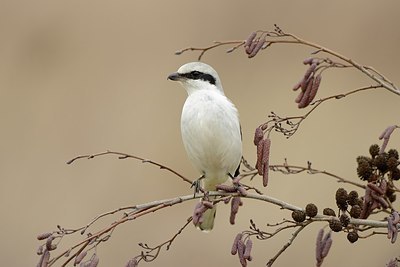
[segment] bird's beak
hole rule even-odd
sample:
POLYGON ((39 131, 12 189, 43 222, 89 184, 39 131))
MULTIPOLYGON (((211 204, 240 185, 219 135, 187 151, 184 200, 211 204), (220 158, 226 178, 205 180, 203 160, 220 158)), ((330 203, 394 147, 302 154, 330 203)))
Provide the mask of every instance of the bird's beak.
POLYGON ((177 72, 170 74, 167 78, 168 80, 177 81, 182 79, 182 76, 178 73, 177 72))

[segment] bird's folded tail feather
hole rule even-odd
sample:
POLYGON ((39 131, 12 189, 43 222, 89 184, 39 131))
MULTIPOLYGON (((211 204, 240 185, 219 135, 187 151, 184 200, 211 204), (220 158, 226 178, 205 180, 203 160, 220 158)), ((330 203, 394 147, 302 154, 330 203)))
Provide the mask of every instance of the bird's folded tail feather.
MULTIPOLYGON (((212 230, 214 225, 214 222, 216 214, 216 205, 213 205, 215 206, 211 209, 206 210, 203 214, 202 218, 202 222, 198 225, 198 228, 204 232, 208 232, 212 230)), ((216 190, 216 186, 215 182, 211 180, 205 179, 203 184, 203 188, 207 191, 214 191, 216 190)), ((209 200, 212 201, 216 198, 214 197, 209 197, 209 200)))

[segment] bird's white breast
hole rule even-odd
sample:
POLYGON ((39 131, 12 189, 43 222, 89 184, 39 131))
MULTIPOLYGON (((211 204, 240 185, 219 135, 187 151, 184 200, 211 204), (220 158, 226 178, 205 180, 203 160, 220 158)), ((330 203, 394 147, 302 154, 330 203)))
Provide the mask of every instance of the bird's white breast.
POLYGON ((189 158, 199 171, 205 174, 206 178, 213 179, 216 184, 224 182, 227 178, 228 173, 233 175, 240 162, 242 154, 241 137, 239 120, 237 111, 233 104, 220 92, 211 90, 200 90, 189 95, 184 105, 181 120, 181 129, 183 142, 189 158))

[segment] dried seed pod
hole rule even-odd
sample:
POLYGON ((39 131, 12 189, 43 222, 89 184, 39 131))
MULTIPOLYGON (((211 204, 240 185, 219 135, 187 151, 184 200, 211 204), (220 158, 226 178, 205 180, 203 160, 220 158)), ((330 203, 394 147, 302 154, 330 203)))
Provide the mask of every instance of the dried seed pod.
POLYGON ((48 233, 42 233, 37 236, 38 241, 39 240, 43 240, 46 239, 52 235, 52 233, 50 232, 46 232, 48 233))
POLYGON ((360 218, 361 213, 362 211, 360 206, 358 205, 353 205, 350 211, 350 216, 354 218, 360 218))
POLYGON ((321 261, 322 259, 321 255, 322 253, 322 240, 324 233, 324 232, 323 228, 319 230, 316 241, 316 257, 317 261, 321 261))
POLYGON ((84 251, 82 252, 75 257, 74 266, 80 263, 84 258, 87 254, 87 251, 84 251))
POLYGON ((294 85, 292 89, 293 91, 297 91, 301 86, 303 79, 301 80, 296 84, 294 85))
POLYGON ((375 200, 377 200, 380 205, 381 205, 383 209, 385 209, 389 208, 389 205, 386 200, 382 197, 379 197, 375 200))
POLYGON ((347 227, 350 222, 350 218, 347 214, 343 213, 342 215, 341 213, 340 219, 339 217, 341 223, 343 227, 347 227))
POLYGON ((233 197, 231 203, 231 213, 237 214, 236 213, 238 212, 241 201, 240 197, 233 197))
POLYGON ((251 239, 249 238, 246 242, 245 246, 244 257, 247 261, 248 260, 251 258, 251 252, 253 243, 251 239))
POLYGON ((398 160, 399 160, 399 154, 397 150, 395 149, 390 149, 388 152, 389 157, 393 157, 398 160))
POLYGON ((248 56, 248 58, 252 58, 252 57, 256 56, 256 55, 261 49, 265 43, 266 42, 266 38, 264 37, 262 38, 260 38, 257 43, 253 50, 251 52, 248 56))
POLYGON ((386 194, 387 190, 387 182, 384 178, 383 180, 381 180, 379 187, 384 194, 386 194))
POLYGON ((296 103, 300 103, 300 102, 302 99, 304 95, 304 91, 301 90, 299 93, 300 94, 296 97, 295 102, 296 103))
POLYGON ((323 238, 322 243, 325 244, 328 239, 331 239, 332 232, 330 230, 323 238))
POLYGON ((248 194, 247 190, 242 186, 239 186, 237 189, 241 196, 247 196, 248 194))
POLYGON ((242 266, 243 267, 247 266, 247 262, 245 258, 244 257, 245 245, 243 241, 241 240, 239 240, 238 245, 238 255, 240 262, 242 266))
POLYGON ((370 146, 369 151, 369 152, 372 157, 373 158, 379 154, 380 149, 379 145, 375 144, 374 144, 370 146))
POLYGON ((338 218, 333 218, 331 219, 330 219, 329 223, 329 227, 330 227, 332 231, 336 232, 340 232, 342 229, 342 224, 338 218))
POLYGON ((257 34, 256 32, 252 32, 248 37, 245 42, 244 47, 246 47, 246 48, 250 46, 255 38, 257 34))
POLYGON ((53 244, 52 245, 52 240, 53 242, 54 238, 53 236, 49 236, 46 241, 46 249, 49 251, 56 249, 55 248, 53 244))
POLYGON ((348 196, 347 191, 343 188, 339 188, 336 192, 335 196, 337 204, 340 209, 345 210, 347 209, 347 200, 348 196))
POLYGON ((235 238, 232 246, 231 253, 232 255, 236 255, 236 254, 238 250, 238 244, 239 240, 241 240, 243 236, 243 234, 242 233, 238 233, 235 238))
POLYGON ((259 175, 263 175, 263 170, 264 172, 262 160, 263 158, 263 154, 264 142, 259 142, 257 146, 257 161, 256 166, 259 175))
POLYGON ((138 265, 137 259, 135 258, 133 258, 129 260, 125 266, 126 267, 137 267, 138 265))
POLYGON ((298 108, 303 108, 307 107, 310 102, 309 99, 313 84, 314 80, 314 77, 310 77, 307 83, 306 88, 304 92, 303 96, 300 101, 298 105, 298 108))
POLYGON ((318 91, 321 81, 322 77, 321 74, 318 74, 313 81, 310 92, 308 99, 308 105, 313 101, 318 91))
POLYGON ((311 77, 315 70, 318 64, 315 62, 314 61, 306 71, 304 75, 304 78, 307 79, 310 77, 311 77))
POLYGON ((388 239, 391 239, 394 231, 398 231, 397 230, 394 226, 393 221, 393 216, 391 215, 387 217, 387 227, 388 231, 387 236, 388 239))
POLYGON ((303 60, 303 64, 305 65, 312 64, 314 60, 314 58, 310 57, 311 58, 307 58, 303 60))
POLYGON ((358 240, 359 236, 358 236, 357 232, 353 231, 354 232, 350 232, 347 234, 347 238, 350 243, 354 243, 358 240))
POLYGON ((397 230, 393 232, 391 239, 391 243, 394 244, 396 241, 398 235, 398 231, 397 230))
POLYGON ((49 262, 50 257, 50 253, 47 249, 42 256, 43 256, 42 263, 41 267, 47 267, 49 262))
POLYGON ((367 186, 375 192, 379 194, 380 195, 384 195, 385 193, 382 189, 375 184, 372 183, 368 183, 367 186))
POLYGON ((212 202, 204 200, 202 200, 202 204, 208 209, 212 209, 214 206, 212 202))
POLYGON ((268 183, 269 166, 270 148, 271 144, 271 140, 268 138, 264 140, 263 141, 263 155, 262 159, 263 169, 263 186, 266 187, 268 183))
POLYGON ((316 205, 312 203, 310 203, 306 205, 305 211, 307 216, 311 217, 315 217, 318 213, 318 209, 316 205))
POLYGON ((332 216, 336 216, 336 214, 334 210, 330 208, 325 208, 323 211, 323 215, 332 216))
POLYGON ((91 260, 89 265, 87 266, 90 267, 96 267, 98 265, 99 261, 99 257, 95 254, 94 254, 91 260))
POLYGON ((238 213, 239 208, 242 204, 240 197, 233 197, 231 203, 230 223, 230 224, 234 225, 235 223, 236 214, 238 213))
POLYGON ((233 186, 222 184, 220 184, 216 186, 216 189, 219 190, 231 193, 234 192, 235 192, 238 190, 233 186))
POLYGON ((398 212, 397 211, 393 211, 392 214, 393 218, 393 222, 391 222, 395 225, 399 223, 400 221, 400 216, 398 212))
POLYGON ((358 202, 358 195, 357 191, 351 190, 353 191, 350 191, 347 197, 347 203, 352 206, 357 204, 358 202))
POLYGON ((37 252, 36 250, 37 255, 42 255, 43 253, 43 249, 44 251, 43 245, 42 245, 38 247, 37 252))
POLYGON ((305 78, 303 77, 301 84, 301 89, 304 93, 305 92, 311 78, 312 77, 305 78))
POLYGON ((328 254, 332 244, 333 240, 330 238, 329 238, 325 241, 327 242, 324 242, 323 248, 321 254, 322 258, 325 258, 328 254))
POLYGON ((391 172, 392 171, 397 168, 397 167, 399 164, 399 163, 397 159, 393 157, 389 157, 387 163, 388 168, 391 172))
POLYGON ((392 133, 397 127, 398 126, 394 125, 386 128, 379 137, 380 141, 382 139, 384 139, 383 143, 380 150, 380 153, 383 153, 385 150, 389 140, 392 133))
POLYGON ((387 127, 384 131, 379 137, 380 141, 382 139, 389 139, 391 134, 392 134, 392 133, 396 128, 397 126, 396 125, 392 125, 392 126, 387 127))
POLYGON ((389 138, 384 138, 380 151, 380 154, 384 153, 385 150, 388 144, 389 140, 389 138))
POLYGON ((258 39, 254 40, 246 47, 246 50, 245 50, 248 55, 251 54, 258 42, 258 39))
POLYGON ((370 163, 366 161, 361 161, 358 163, 357 170, 357 174, 360 178, 362 180, 369 180, 373 173, 373 169, 370 163))
POLYGON ((254 145, 258 146, 257 145, 261 142, 259 141, 262 141, 264 137, 264 133, 262 129, 260 128, 262 127, 257 127, 255 131, 254 138, 254 145))
POLYGON ((385 265, 388 267, 398 267, 398 262, 396 258, 392 259, 389 261, 390 262, 385 265))
POLYGON ((194 209, 194 211, 192 217, 192 221, 195 226, 199 225, 200 221, 201 216, 202 218, 202 213, 199 213, 200 208, 202 207, 202 203, 200 202, 198 203, 197 203, 194 209))
POLYGON ((298 210, 296 210, 292 212, 292 216, 293 220, 299 223, 303 222, 306 218, 306 215, 304 211, 298 210))

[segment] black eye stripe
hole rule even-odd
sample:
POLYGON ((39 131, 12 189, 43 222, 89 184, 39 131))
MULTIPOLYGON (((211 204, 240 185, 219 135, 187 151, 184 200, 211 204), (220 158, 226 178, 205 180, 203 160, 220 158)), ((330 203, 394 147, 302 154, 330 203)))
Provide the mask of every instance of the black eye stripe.
POLYGON ((214 77, 212 75, 203 73, 199 71, 192 71, 192 72, 181 74, 183 76, 189 79, 197 80, 201 79, 202 80, 207 81, 212 84, 215 85, 216 81, 214 77))

